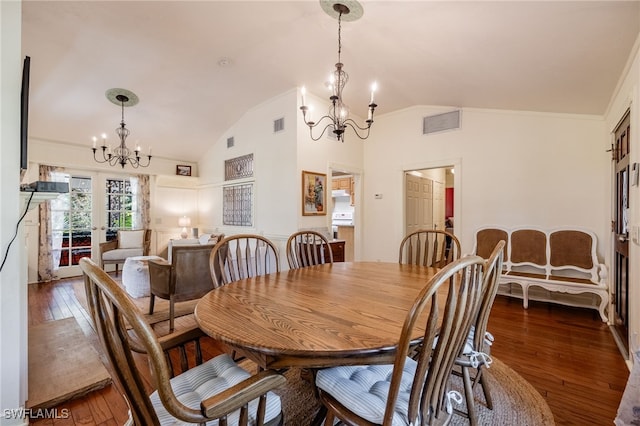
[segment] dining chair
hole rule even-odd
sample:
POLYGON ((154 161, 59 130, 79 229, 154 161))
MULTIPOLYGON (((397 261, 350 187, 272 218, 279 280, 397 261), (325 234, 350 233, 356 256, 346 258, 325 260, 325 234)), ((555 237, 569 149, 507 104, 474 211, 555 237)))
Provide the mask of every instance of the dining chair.
POLYGON ((399 254, 399 263, 404 264, 412 264, 424 266, 442 267, 454 260, 459 259, 461 254, 460 243, 457 237, 451 233, 440 230, 418 230, 405 236, 400 245, 399 254))
POLYGON ((110 366, 112 375, 126 399, 130 410, 130 424, 141 425, 161 425, 191 423, 202 424, 215 420, 221 425, 283 425, 284 419, 280 399, 272 390, 283 385, 287 381, 283 376, 271 370, 265 370, 253 375, 240 368, 227 354, 219 355, 203 363, 199 340, 205 334, 196 327, 159 338, 121 286, 88 258, 81 258, 80 265, 82 270, 90 315, 110 366), (156 390, 150 395, 144 380, 150 373, 144 374, 134 357, 134 352, 146 354, 156 390), (168 361, 171 350, 180 360, 180 374, 174 376, 174 370, 168 361), (188 365, 196 363, 194 367, 187 369, 188 365))
POLYGON ((198 243, 193 245, 177 245, 171 247, 171 262, 161 259, 149 259, 148 264, 150 293, 149 306, 149 314, 153 314, 156 297, 169 300, 169 332, 174 331, 174 306, 176 302, 198 299, 214 288, 209 266, 209 260, 214 244, 206 244, 202 245, 198 243))
POLYGON ((478 256, 467 256, 445 266, 430 279, 410 306, 399 339, 393 365, 359 365, 334 367, 317 371, 316 381, 321 401, 327 412, 325 424, 331 425, 336 417, 347 424, 385 425, 447 424, 450 420, 453 412, 453 402, 462 403, 462 395, 449 389, 450 377, 456 357, 460 354, 478 310, 482 296, 484 270, 486 266, 485 260, 478 256), (415 360, 408 356, 417 334, 421 335, 425 344, 415 360), (438 292, 446 292, 446 301, 438 300, 438 292), (439 337, 432 350, 437 333, 439 337))
POLYGON ((488 319, 498 290, 506 243, 501 239, 497 244, 488 258, 484 278, 483 293, 478 314, 468 336, 461 355, 456 358, 455 364, 461 371, 454 370, 454 374, 462 376, 467 409, 466 413, 456 409, 458 414, 468 417, 471 425, 478 425, 473 390, 480 383, 485 399, 486 405, 489 409, 493 409, 493 404, 490 389, 482 370, 489 367, 492 362, 490 355, 490 347, 493 342, 493 337, 487 330, 488 319), (470 372, 474 372, 473 377, 470 372))
POLYGON ((308 231, 299 231, 292 234, 288 239, 286 246, 287 261, 290 269, 297 269, 310 266, 322 264, 333 264, 333 255, 331 247, 326 237, 319 232, 307 230, 308 231))
POLYGON ((128 257, 143 256, 148 256, 150 251, 151 235, 152 229, 141 229, 139 230, 118 230, 117 235, 115 240, 104 242, 99 244, 100 265, 103 270, 106 265, 111 264, 115 265, 116 276, 118 272, 118 265, 124 263, 128 257))
POLYGON ((239 234, 226 237, 216 243, 211 253, 209 262, 211 275, 216 288, 241 279, 258 276, 280 271, 280 262, 277 247, 268 239, 259 235, 249 234, 239 234))

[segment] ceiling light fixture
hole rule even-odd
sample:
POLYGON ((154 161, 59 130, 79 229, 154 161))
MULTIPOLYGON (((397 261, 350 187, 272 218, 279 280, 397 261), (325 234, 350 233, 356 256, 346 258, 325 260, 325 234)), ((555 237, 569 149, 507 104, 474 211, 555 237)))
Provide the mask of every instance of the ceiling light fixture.
POLYGON ((102 133, 102 159, 96 158, 97 146, 96 148, 97 138, 93 136, 93 145, 92 149, 95 161, 99 163, 107 163, 112 166, 120 164, 123 169, 128 162, 133 168, 144 167, 149 167, 151 158, 151 147, 149 147, 146 164, 141 163, 141 149, 139 145, 132 151, 127 147, 125 142, 130 133, 126 126, 124 119, 124 107, 134 106, 138 103, 139 99, 134 93, 125 89, 109 89, 105 94, 108 100, 117 105, 120 105, 122 109, 122 118, 119 126, 116 130, 119 140, 119 145, 112 150, 111 146, 106 143, 107 134, 102 133))
POLYGON ((349 21, 355 20, 362 16, 362 6, 356 0, 343 0, 339 2, 321 0, 321 6, 329 15, 338 19, 338 61, 335 65, 336 69, 330 77, 330 82, 329 86, 332 91, 330 98, 331 104, 328 114, 322 117, 317 121, 313 121, 310 108, 305 102, 306 89, 302 86, 301 93, 301 108, 304 122, 309 127, 311 139, 315 141, 320 139, 330 127, 338 140, 344 142, 345 132, 348 127, 352 128, 355 134, 361 139, 368 138, 373 119, 374 112, 377 105, 374 101, 374 93, 377 88, 376 82, 372 84, 370 101, 368 107, 368 116, 363 128, 349 117, 349 108, 343 101, 342 95, 344 87, 348 80, 348 75, 343 69, 343 64, 341 60, 341 23, 343 18, 349 21), (317 138, 313 136, 313 129, 326 119, 330 121, 323 129, 321 133, 317 138))

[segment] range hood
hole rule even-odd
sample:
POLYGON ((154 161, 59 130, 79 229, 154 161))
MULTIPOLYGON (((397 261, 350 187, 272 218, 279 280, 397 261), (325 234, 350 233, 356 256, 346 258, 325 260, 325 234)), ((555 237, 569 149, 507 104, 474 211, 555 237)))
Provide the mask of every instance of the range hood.
POLYGON ((342 189, 340 190, 332 190, 332 196, 333 198, 342 197, 350 197, 350 195, 346 190, 342 189))

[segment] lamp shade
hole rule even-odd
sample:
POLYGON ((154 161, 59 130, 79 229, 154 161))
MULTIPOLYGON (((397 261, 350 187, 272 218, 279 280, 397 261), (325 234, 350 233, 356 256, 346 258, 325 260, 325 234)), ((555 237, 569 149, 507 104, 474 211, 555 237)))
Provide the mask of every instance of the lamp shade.
POLYGON ((181 227, 187 227, 191 225, 191 220, 189 217, 185 216, 181 217, 180 217, 178 221, 178 225, 181 227))

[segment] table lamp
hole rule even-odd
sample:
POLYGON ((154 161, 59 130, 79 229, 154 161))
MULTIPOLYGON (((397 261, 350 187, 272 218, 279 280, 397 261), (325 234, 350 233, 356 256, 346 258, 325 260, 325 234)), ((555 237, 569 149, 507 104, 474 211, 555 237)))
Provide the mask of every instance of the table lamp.
POLYGON ((179 217, 178 224, 181 228, 182 226, 181 238, 185 239, 188 237, 188 233, 187 228, 191 225, 191 221, 189 217, 185 216, 184 216, 180 218, 179 217))

